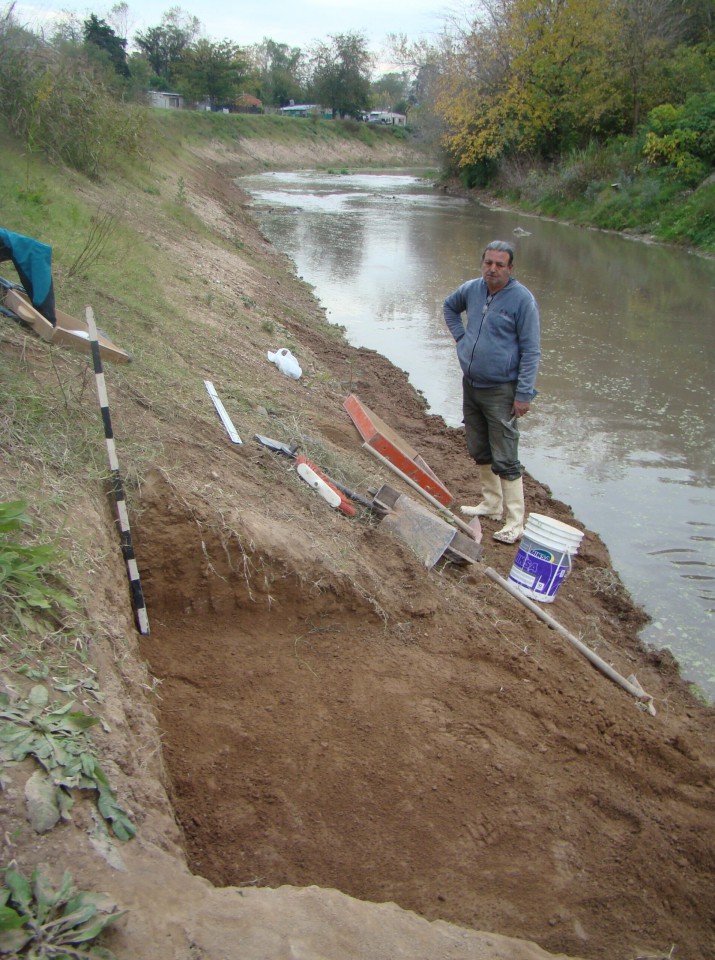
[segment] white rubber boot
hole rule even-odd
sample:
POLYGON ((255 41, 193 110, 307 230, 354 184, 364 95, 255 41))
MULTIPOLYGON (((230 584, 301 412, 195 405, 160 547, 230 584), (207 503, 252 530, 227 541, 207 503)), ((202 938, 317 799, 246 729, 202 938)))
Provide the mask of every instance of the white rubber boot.
POLYGON ((460 507, 462 513, 468 516, 479 516, 494 520, 501 520, 503 511, 503 496, 501 480, 492 470, 489 464, 479 464, 478 469, 482 490, 483 500, 475 506, 469 506, 465 505, 460 507))
POLYGON ((524 501, 523 482, 521 477, 514 480, 501 479, 503 498, 506 508, 506 521, 504 527, 493 534, 493 538, 501 543, 512 544, 518 541, 523 534, 525 506, 524 501))

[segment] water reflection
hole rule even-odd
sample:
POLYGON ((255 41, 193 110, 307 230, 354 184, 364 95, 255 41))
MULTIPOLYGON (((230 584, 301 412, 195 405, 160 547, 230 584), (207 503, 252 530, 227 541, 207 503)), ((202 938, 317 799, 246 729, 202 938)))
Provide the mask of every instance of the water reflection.
POLYGON ((441 195, 419 179, 401 174, 336 176, 304 173, 262 175, 240 181, 256 198, 256 211, 268 236, 295 261, 298 273, 313 285, 331 320, 344 326, 351 344, 373 348, 407 371, 414 386, 423 393, 431 409, 453 426, 461 422, 460 375, 452 341, 442 321, 441 304, 446 294, 477 272, 481 249, 495 237, 512 239, 516 252, 515 275, 533 291, 540 304, 543 326, 543 358, 538 384, 540 394, 523 428, 522 456, 530 471, 573 507, 580 519, 602 535, 627 586, 654 618, 643 638, 660 646, 670 645, 690 678, 697 680, 715 699, 715 640, 712 617, 715 606, 715 435, 703 402, 713 386, 715 264, 678 251, 481 207, 441 195), (529 236, 514 235, 517 227, 529 236))

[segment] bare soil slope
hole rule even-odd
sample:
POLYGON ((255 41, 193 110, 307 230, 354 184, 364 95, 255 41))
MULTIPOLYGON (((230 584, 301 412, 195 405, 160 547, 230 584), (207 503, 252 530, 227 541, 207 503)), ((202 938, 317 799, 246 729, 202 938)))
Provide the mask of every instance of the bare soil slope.
MULTIPOLYGON (((624 594, 599 538, 587 531, 572 574, 559 592, 552 614, 626 677, 633 673, 656 702, 652 718, 569 645, 485 577, 480 566, 444 565, 429 571, 366 511, 351 519, 333 511, 298 479, 291 461, 256 444, 254 433, 300 443, 326 470, 363 494, 384 482, 416 496, 368 456, 341 403, 353 391, 413 445, 461 502, 473 502, 480 492, 460 433, 428 415, 403 374, 373 352, 346 347, 287 264, 260 236, 245 212, 245 199, 226 175, 245 160, 207 150, 182 172, 191 208, 212 233, 180 235, 149 198, 126 204, 127 223, 177 258, 198 287, 208 283, 233 310, 217 309, 197 296, 191 303, 192 325, 215 349, 195 352, 177 343, 178 362, 195 367, 196 406, 160 404, 161 384, 111 395, 122 430, 155 433, 163 450, 132 498, 132 522, 152 629, 135 649, 119 562, 109 559, 101 573, 119 636, 129 636, 129 655, 105 655, 102 676, 119 675, 110 701, 121 720, 113 749, 139 825, 139 851, 152 847, 150 875, 138 852, 128 852, 129 878, 93 871, 127 898, 134 875, 133 908, 161 949, 143 956, 165 956, 176 925, 176 957, 319 956, 272 943, 231 945, 229 917, 250 914, 282 928, 255 888, 330 887, 364 901, 392 902, 425 918, 535 941, 546 951, 613 960, 669 955, 697 960, 715 955, 712 899, 714 712, 693 700, 669 655, 643 650, 636 637, 644 617, 624 594), (184 875, 172 862, 182 844, 192 872, 229 891, 214 891, 210 916, 220 915, 224 952, 187 928, 183 903, 172 920, 154 918, 184 875), (160 682, 155 700, 168 790, 179 831, 158 785, 161 777, 140 661, 160 682), (201 377, 213 380, 245 442, 233 447, 202 393, 201 377), (266 349, 286 345, 299 357, 305 376, 292 382, 266 360, 266 349)), ((364 953, 349 944, 322 948, 325 956, 538 956, 533 948, 493 944, 483 955, 476 940, 409 950, 410 933, 395 947, 396 912, 373 945, 366 919, 364 953)), ((527 508, 579 526, 578 519, 535 480, 527 477, 527 508)), ((506 576, 516 550, 491 541, 492 524, 485 523, 485 561, 506 576)), ((109 510, 92 518, 85 503, 75 523, 96 523, 111 554, 109 510)), ((335 930, 323 900, 302 915, 335 930)), ((115 943, 132 943, 128 928, 118 928, 115 943)), ((91 878, 88 852, 76 858, 91 878)))

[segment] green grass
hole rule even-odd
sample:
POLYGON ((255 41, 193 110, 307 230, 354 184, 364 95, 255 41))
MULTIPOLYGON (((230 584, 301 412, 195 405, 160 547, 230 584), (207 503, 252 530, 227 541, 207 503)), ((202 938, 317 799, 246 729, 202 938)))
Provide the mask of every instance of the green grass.
POLYGON ((680 242, 681 237, 687 237, 693 245, 701 250, 715 252, 715 183, 707 183, 686 197, 682 203, 673 205, 662 212, 658 231, 658 235, 661 239, 672 242, 680 242))
POLYGON ((548 168, 505 164, 499 176, 498 192, 515 204, 536 213, 566 219, 577 224, 633 233, 649 234, 661 241, 696 248, 704 252, 715 252, 715 186, 708 177, 696 190, 674 178, 672 169, 644 167, 637 142, 627 138, 620 138, 605 146, 593 144, 583 150, 576 150, 548 168))
POLYGON ((393 130, 363 123, 348 121, 285 117, 280 115, 227 114, 208 112, 168 110, 152 111, 150 119, 150 137, 172 144, 184 142, 195 144, 214 140, 227 145, 243 139, 270 139, 280 143, 301 142, 312 142, 317 138, 323 141, 353 139, 357 138, 370 146, 395 139, 393 130))

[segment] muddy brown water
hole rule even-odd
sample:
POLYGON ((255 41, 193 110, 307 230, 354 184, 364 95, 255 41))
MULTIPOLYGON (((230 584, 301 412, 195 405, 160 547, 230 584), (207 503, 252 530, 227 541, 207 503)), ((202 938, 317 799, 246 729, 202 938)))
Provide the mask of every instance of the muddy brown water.
POLYGON ((453 427, 460 422, 460 378, 452 341, 441 319, 441 300, 464 280, 477 275, 480 251, 491 238, 509 239, 516 249, 515 276, 530 287, 539 301, 543 327, 543 357, 538 384, 539 397, 523 426, 522 457, 527 469, 605 540, 621 579, 652 619, 641 635, 647 643, 672 649, 686 675, 715 700, 715 434, 706 405, 715 379, 715 263, 683 251, 497 210, 445 195, 425 181, 403 172, 336 174, 302 172, 263 174, 238 181, 251 195, 264 233, 294 260, 297 273, 313 286, 331 321, 344 326, 350 344, 375 349, 405 371, 435 413, 453 427))

